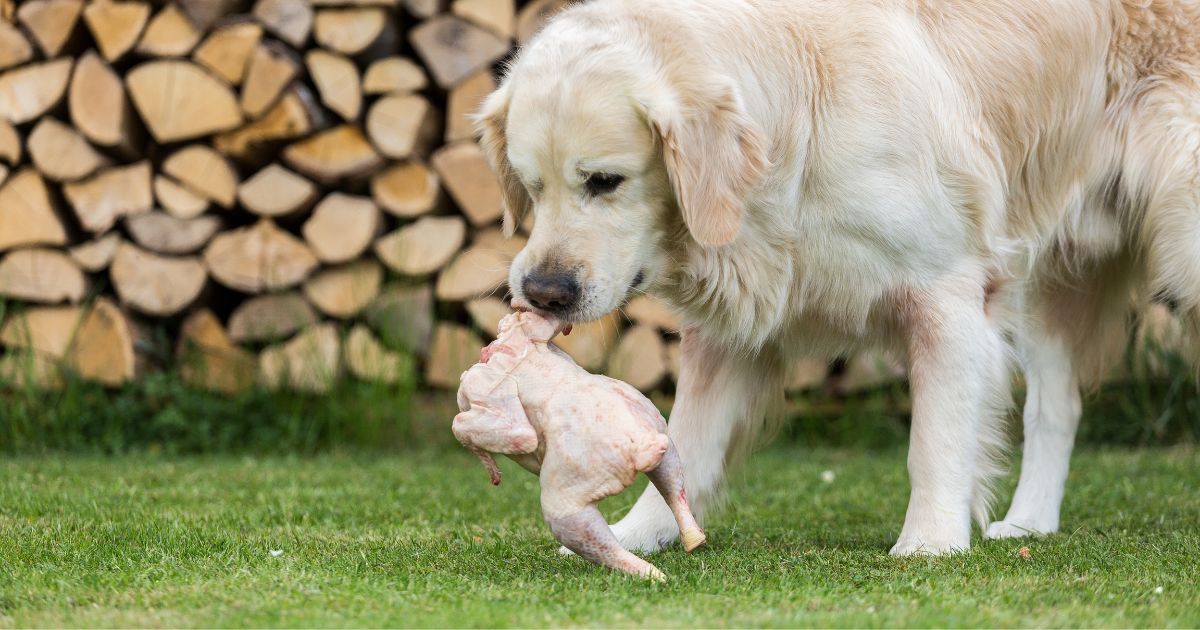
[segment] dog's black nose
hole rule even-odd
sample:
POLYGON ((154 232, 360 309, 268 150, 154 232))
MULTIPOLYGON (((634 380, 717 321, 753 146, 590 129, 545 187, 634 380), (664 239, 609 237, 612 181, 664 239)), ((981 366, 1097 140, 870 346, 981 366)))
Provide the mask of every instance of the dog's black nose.
POLYGON ((563 314, 572 310, 576 305, 580 296, 579 286, 573 274, 566 272, 550 272, 534 271, 527 275, 522 282, 522 291, 526 300, 537 309, 556 314, 563 314))

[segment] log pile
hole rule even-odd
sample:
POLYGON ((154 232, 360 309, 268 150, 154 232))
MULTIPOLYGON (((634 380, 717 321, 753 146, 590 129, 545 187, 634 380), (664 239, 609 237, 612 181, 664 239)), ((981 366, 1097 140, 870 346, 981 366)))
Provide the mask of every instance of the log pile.
MULTIPOLYGON (((173 369, 195 386, 229 394, 255 384, 324 393, 341 377, 392 383, 415 378, 432 387, 453 388, 505 313, 506 269, 527 235, 504 239, 499 228, 500 193, 468 118, 496 84, 496 74, 508 55, 568 0, 25 0, 0 5, 0 125, 0 384, 58 384, 65 370, 109 386, 121 386, 151 369, 173 369)), ((561 345, 590 370, 607 370, 647 391, 668 387, 678 374, 678 317, 644 296, 599 322, 579 326, 561 345)), ((823 365, 796 370, 798 387, 824 383, 823 365)))

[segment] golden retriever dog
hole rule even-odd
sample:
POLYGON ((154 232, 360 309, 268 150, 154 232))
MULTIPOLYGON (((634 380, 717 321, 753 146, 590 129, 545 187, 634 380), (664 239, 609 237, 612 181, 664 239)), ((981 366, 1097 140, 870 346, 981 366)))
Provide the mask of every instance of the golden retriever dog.
MULTIPOLYGON (((1081 403, 1079 390, 1121 346, 1131 300, 1168 299, 1193 326, 1200 320, 1200 2, 1189 0, 595 0, 560 12, 519 54, 477 118, 482 141, 503 184, 508 231, 531 211, 535 218, 528 244, 510 266, 513 298, 570 321, 593 320, 619 307, 631 294, 653 291, 683 314, 681 376, 668 430, 687 467, 686 489, 701 516, 715 505, 728 462, 753 439, 789 361, 881 347, 904 356, 910 372, 914 414, 908 463, 912 494, 893 555, 940 554, 969 548, 972 516, 991 538, 1055 532, 1081 403), (1018 489, 1005 519, 988 524, 988 483, 1002 468, 997 463, 1014 359, 1025 373, 1024 460, 1018 489)), ((651 487, 611 532, 629 550, 654 551, 671 542, 679 531, 661 496, 651 487)))

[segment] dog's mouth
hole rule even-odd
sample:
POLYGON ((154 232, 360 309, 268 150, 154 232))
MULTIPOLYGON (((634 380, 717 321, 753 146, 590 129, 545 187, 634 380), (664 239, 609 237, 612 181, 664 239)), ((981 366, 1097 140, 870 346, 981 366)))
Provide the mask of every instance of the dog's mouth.
MULTIPOLYGON (((569 335, 573 328, 574 324, 592 321, 600 318, 585 319, 581 318, 577 308, 566 312, 553 311, 545 311, 534 306, 528 302, 510 293, 506 298, 513 310, 524 312, 533 312, 545 317, 556 319, 563 323, 562 334, 569 335)), ((647 277, 645 269, 640 269, 627 287, 618 307, 627 303, 636 292, 643 288, 646 283, 647 277)))

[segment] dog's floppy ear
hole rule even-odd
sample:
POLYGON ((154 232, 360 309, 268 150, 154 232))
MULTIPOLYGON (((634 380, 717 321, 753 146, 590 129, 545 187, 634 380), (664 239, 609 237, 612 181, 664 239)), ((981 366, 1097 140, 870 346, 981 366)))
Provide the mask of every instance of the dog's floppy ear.
POLYGON ((731 243, 739 231, 747 195, 758 182, 767 165, 766 148, 762 134, 746 112, 739 94, 732 82, 725 80, 688 86, 672 94, 660 93, 643 104, 651 128, 661 143, 665 165, 686 225, 693 238, 702 246, 716 247, 731 243))
POLYGON ((504 236, 511 237, 531 206, 531 200, 521 181, 513 169, 507 157, 507 143, 505 132, 509 106, 509 87, 506 81, 501 87, 488 96, 474 118, 476 131, 481 135, 481 145, 492 168, 498 178, 501 187, 503 208, 502 220, 504 236))

